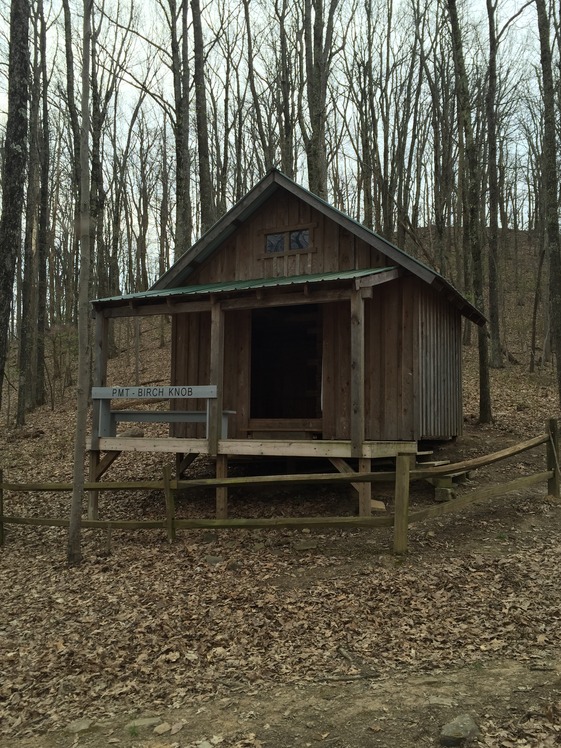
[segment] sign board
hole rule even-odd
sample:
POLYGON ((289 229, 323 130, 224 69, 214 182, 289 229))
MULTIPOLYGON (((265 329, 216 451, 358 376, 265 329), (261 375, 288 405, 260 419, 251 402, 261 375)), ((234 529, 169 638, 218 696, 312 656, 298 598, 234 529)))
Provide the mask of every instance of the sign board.
POLYGON ((119 386, 109 387, 96 387, 92 388, 92 399, 97 400, 101 400, 117 398, 122 399, 151 399, 155 398, 166 399, 177 399, 200 398, 213 399, 217 397, 217 385, 195 386, 180 385, 174 386, 167 386, 147 385, 145 386, 123 387, 119 386))

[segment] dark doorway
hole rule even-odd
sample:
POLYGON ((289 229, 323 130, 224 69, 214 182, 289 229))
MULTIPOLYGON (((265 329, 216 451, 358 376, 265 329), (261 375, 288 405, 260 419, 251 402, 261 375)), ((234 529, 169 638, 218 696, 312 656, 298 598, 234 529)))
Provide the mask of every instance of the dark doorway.
POLYGON ((321 418, 322 322, 321 305, 304 305, 253 310, 252 315, 251 368, 251 419, 288 419, 321 418))

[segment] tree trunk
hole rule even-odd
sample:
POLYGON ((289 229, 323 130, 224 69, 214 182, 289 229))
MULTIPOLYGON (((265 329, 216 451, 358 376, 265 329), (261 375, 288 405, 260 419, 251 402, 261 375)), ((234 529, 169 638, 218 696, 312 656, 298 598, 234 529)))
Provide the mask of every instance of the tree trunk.
POLYGON ((80 261, 78 317, 78 373, 76 426, 74 452, 73 487, 68 539, 67 560, 69 565, 79 565, 82 559, 81 544, 81 522, 84 488, 84 465, 90 377, 89 293, 90 259, 90 183, 89 160, 89 133, 90 121, 89 110, 90 88, 90 57, 92 0, 84 0, 82 90, 81 112, 82 118, 80 148, 80 261))
POLYGON ((0 218, 0 407, 2 402, 2 388, 7 355, 10 313, 16 264, 21 245, 22 216, 24 212, 24 197, 28 149, 27 139, 28 135, 29 65, 29 0, 11 0, 8 84, 8 115, 6 125, 4 148, 4 165, 2 177, 2 214, 0 218))
MULTIPOLYGON (((467 75, 465 67, 460 26, 457 13, 456 0, 447 0, 452 35, 459 116, 465 139, 465 163, 467 171, 467 188, 464 195, 466 206, 467 234, 473 266, 473 286, 475 306, 484 311, 483 263, 479 233, 480 203, 479 175, 476 146, 471 119, 471 109, 467 75)), ((488 424, 492 419, 487 332, 484 326, 479 326, 478 331, 479 375, 479 422, 488 424)))
POLYGON ((489 276, 488 292, 489 304, 489 327, 491 347, 490 356, 490 365, 494 368, 502 368, 503 362, 500 335, 500 316, 498 262, 498 245, 499 241, 498 226, 499 202, 499 184, 497 162, 497 126, 496 99, 497 77, 497 48, 498 44, 495 18, 496 0, 487 0, 487 6, 489 33, 489 78, 486 102, 488 154, 489 208, 489 266, 488 270, 489 276))
POLYGON ((198 150, 199 186, 201 225, 201 234, 205 233, 216 221, 216 216, 213 184, 211 179, 209 142, 205 79, 204 72, 204 50, 200 4, 199 0, 191 0, 191 6, 193 21, 194 53, 194 76, 198 150))
POLYGON ((555 90, 552 67, 552 59, 549 39, 550 25, 545 0, 536 0, 540 45, 543 86, 544 131, 543 140, 542 167, 544 189, 545 224, 546 238, 546 252, 549 262, 549 293, 552 347, 556 360, 556 368, 559 401, 561 405, 561 251, 559 237, 558 197, 557 178, 557 140, 555 114, 555 90))

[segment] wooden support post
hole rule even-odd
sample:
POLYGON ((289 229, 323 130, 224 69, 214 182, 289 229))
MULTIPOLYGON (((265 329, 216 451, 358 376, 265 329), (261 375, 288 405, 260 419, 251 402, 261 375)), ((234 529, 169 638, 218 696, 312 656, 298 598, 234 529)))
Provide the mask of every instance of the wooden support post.
MULTIPOLYGON (((94 361, 92 383, 95 388, 105 386, 106 380, 108 353, 108 341, 109 321, 100 310, 95 315, 95 326, 93 350, 94 361)), ((100 405, 96 403, 97 407, 93 407, 92 414, 91 450, 89 456, 89 482, 97 482, 100 476, 98 468, 100 461, 99 443, 100 429, 100 405)), ((99 492, 91 489, 88 493, 88 519, 98 520, 98 510, 99 492)))
POLYGON ((358 458, 363 457, 363 445, 365 437, 365 390, 364 386, 365 372, 365 349, 364 302, 360 290, 351 292, 351 317, 350 321, 351 347, 351 370, 350 374, 351 380, 350 384, 351 398, 351 438, 352 456, 358 458))
POLYGON ((212 304, 211 315, 211 344, 210 367, 210 383, 217 386, 217 397, 209 401, 209 416, 208 433, 209 453, 212 457, 218 454, 218 441, 221 437, 223 402, 224 348, 224 314, 219 303, 217 302, 212 304))
POLYGON ((4 535, 3 510, 4 512, 3 505, 3 472, 0 468, 0 546, 4 546, 4 535))
MULTIPOLYGON (((97 520, 99 517, 99 510, 98 506, 99 500, 99 490, 88 490, 88 519, 93 520, 97 520)), ((91 450, 89 453, 89 482, 98 482, 98 468, 100 460, 100 452, 96 450, 91 450)))
POLYGON ((549 419, 547 423, 547 431, 549 439, 546 445, 547 457, 547 470, 553 470, 553 475, 548 482, 548 495, 552 496, 558 499, 561 499, 561 472, 560 468, 559 433, 559 425, 557 419, 549 419))
MULTIPOLYGON (((359 504, 359 516, 364 517, 371 516, 372 510, 371 500, 372 490, 372 484, 369 482, 361 482, 358 484, 359 504)), ((371 471, 371 459, 359 459, 358 473, 367 473, 371 471)))
POLYGON ((171 469, 169 465, 165 465, 164 470, 163 478, 166 509, 166 525, 167 537, 170 544, 176 539, 175 518, 175 505, 172 487, 171 484, 171 469))
POLYGON ((408 455, 398 454, 396 458, 395 494, 394 521, 394 553, 399 554, 405 554, 408 549, 408 526, 409 498, 410 478, 409 474, 410 460, 408 455))
MULTIPOLYGON (((226 519, 228 516, 228 491, 227 487, 216 487, 216 519, 226 519)), ((228 459, 227 455, 218 455, 216 459, 216 478, 227 478, 228 470, 228 459)))

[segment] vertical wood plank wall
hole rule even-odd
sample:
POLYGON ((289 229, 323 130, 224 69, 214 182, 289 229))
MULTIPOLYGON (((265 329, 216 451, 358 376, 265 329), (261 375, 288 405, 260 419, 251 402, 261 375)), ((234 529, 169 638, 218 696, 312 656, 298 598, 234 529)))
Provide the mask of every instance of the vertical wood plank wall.
POLYGON ((374 288, 373 298, 366 301, 366 439, 371 440, 412 440, 416 438, 416 397, 414 363, 415 359, 415 340, 414 321, 416 317, 416 285, 413 279, 405 278, 374 288))
POLYGON ((463 420, 462 415, 461 356, 461 319, 460 312, 446 302, 445 298, 434 293, 430 293, 430 289, 420 289, 419 324, 420 438, 446 438, 462 434, 463 420))
POLYGON ((229 280, 244 280, 330 272, 353 269, 383 267, 387 265, 387 258, 322 214, 288 193, 278 193, 270 198, 227 239, 220 250, 212 255, 190 279, 191 284, 204 284, 229 280), (265 255, 265 234, 285 231, 297 228, 310 228, 310 250, 276 255, 265 255))

